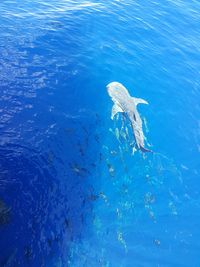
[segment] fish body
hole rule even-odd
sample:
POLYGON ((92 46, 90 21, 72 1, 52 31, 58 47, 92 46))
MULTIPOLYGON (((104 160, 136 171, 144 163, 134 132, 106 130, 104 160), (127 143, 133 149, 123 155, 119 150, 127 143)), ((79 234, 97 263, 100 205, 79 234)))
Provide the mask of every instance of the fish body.
POLYGON ((142 121, 139 114, 137 110, 137 105, 140 104, 148 104, 148 102, 140 98, 131 97, 128 91, 121 83, 117 82, 112 82, 107 85, 107 90, 109 95, 114 103, 112 110, 111 120, 112 119, 113 119, 115 115, 119 112, 124 113, 126 114, 131 124, 136 143, 138 149, 144 152, 153 152, 145 147, 144 142, 145 137, 144 136, 142 126, 142 121))

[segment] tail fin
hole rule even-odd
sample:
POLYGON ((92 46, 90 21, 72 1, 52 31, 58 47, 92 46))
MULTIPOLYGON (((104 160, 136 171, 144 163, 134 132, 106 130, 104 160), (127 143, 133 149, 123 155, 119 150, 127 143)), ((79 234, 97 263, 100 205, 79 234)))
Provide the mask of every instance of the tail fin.
POLYGON ((153 152, 153 151, 144 147, 140 146, 140 150, 145 153, 148 152, 154 153, 153 152))

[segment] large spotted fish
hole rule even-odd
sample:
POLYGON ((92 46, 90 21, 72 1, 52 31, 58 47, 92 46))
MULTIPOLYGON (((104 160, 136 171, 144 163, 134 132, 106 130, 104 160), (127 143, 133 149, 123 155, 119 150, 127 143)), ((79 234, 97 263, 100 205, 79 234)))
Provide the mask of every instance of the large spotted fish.
POLYGON ((131 124, 136 143, 137 148, 142 151, 145 152, 152 152, 152 151, 144 147, 144 136, 142 126, 142 121, 139 114, 137 110, 137 105, 140 104, 148 104, 148 102, 144 100, 139 98, 131 97, 128 91, 121 83, 117 82, 112 82, 107 85, 107 91, 111 98, 114 103, 112 110, 111 120, 112 119, 113 119, 115 115, 119 112, 125 113, 127 116, 131 124))

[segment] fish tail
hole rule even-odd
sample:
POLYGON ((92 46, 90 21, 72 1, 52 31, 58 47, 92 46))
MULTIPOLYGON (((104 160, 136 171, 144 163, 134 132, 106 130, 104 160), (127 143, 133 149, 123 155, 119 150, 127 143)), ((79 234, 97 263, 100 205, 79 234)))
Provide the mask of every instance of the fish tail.
POLYGON ((140 146, 140 150, 145 153, 149 152, 153 153, 153 151, 144 147, 140 146))

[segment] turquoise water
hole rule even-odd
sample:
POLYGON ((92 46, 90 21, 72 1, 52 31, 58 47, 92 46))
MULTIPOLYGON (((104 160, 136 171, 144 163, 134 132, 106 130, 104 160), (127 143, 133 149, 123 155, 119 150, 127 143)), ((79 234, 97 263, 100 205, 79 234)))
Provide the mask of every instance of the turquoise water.
POLYGON ((147 267, 200 267, 199 251, 200 199, 200 123, 199 119, 200 109, 200 5, 198 1, 81 1, 49 1, 29 0, 23 1, 3 0, 0 4, 0 87, 1 91, 0 110, 1 117, 0 130, 0 267, 66 267, 147 267), (132 154, 132 130, 120 115, 112 122, 111 117, 112 103, 105 86, 112 81, 118 81, 128 88, 130 95, 148 100, 149 105, 140 105, 138 109, 143 120, 146 145, 155 152, 142 155, 139 151, 132 154))

